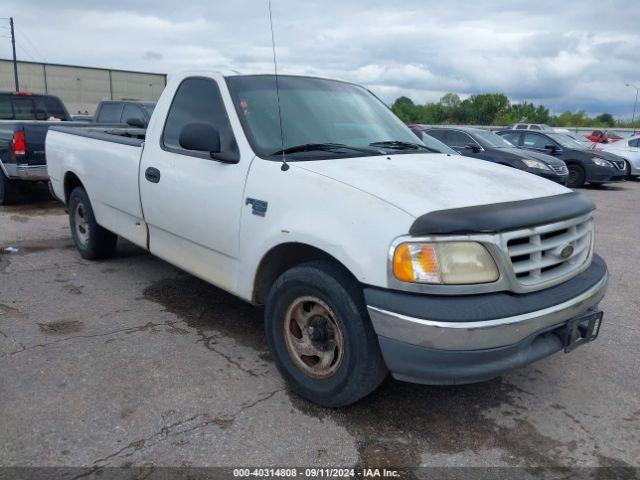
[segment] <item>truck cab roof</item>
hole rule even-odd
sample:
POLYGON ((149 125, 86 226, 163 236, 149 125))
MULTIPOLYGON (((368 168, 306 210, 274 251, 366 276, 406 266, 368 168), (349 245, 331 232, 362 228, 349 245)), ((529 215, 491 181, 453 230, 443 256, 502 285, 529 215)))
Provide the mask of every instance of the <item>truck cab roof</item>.
POLYGON ((69 113, 63 103, 57 96, 19 91, 20 92, 0 92, 0 120, 37 120, 44 121, 54 119, 63 121, 67 121, 71 120, 69 113))

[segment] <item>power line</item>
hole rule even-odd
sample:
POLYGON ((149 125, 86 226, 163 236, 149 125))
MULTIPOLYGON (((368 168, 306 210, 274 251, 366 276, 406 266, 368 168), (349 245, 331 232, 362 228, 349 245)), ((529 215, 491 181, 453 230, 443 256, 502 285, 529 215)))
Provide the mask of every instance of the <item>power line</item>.
POLYGON ((31 50, 29 50, 25 48, 25 46, 16 39, 16 43, 20 48, 21 49, 23 54, 26 54, 28 58, 35 62, 37 62, 37 61, 32 54, 34 52, 31 50))
POLYGON ((48 63, 46 58, 40 51, 23 30, 22 34, 25 39, 33 49, 36 53, 44 62, 44 63, 48 63))

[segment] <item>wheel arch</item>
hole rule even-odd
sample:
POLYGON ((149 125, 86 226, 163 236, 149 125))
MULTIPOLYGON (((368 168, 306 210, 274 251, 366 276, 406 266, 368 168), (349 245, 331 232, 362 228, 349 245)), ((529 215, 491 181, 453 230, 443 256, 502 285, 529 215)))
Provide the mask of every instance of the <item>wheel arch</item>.
POLYGON ((83 184, 78 175, 71 171, 65 172, 63 183, 64 199, 65 205, 68 205, 71 193, 75 188, 80 187, 85 188, 83 184))
POLYGON ((264 303, 269 291, 276 280, 282 273, 300 264, 315 260, 327 260, 339 266, 353 278, 357 283, 358 281, 354 274, 340 261, 334 256, 324 250, 306 243, 296 242, 287 242, 276 245, 266 252, 259 263, 254 279, 253 285, 252 302, 259 305, 264 303))

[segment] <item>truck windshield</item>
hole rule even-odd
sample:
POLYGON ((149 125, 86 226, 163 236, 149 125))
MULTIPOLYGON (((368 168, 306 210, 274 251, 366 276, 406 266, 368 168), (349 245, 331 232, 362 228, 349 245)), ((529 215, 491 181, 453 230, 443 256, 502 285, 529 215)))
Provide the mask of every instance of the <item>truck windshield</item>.
POLYGON ((0 94, 0 119, 3 120, 69 120, 69 116, 61 101, 57 98, 52 96, 37 95, 9 94, 0 94))
POLYGON ((364 88, 345 82, 306 77, 278 76, 283 139, 281 140, 275 76, 271 75, 227 76, 227 82, 244 130, 255 153, 263 157, 275 157, 284 149, 295 149, 292 159, 306 160, 344 156, 376 155, 388 150, 396 153, 427 152, 422 143, 382 102, 364 88), (293 148, 321 144, 341 145, 354 148, 323 148, 318 150, 307 148, 293 148))

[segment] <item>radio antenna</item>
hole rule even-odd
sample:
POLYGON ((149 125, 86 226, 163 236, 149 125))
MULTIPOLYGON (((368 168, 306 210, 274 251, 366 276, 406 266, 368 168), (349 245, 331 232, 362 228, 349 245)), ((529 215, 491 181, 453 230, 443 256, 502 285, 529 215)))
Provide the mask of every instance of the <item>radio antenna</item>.
POLYGON ((286 171, 290 168, 286 161, 286 156, 284 150, 284 142, 281 107, 280 101, 279 86, 275 41, 273 23, 271 0, 268 0, 269 17, 271 34, 272 48, 274 67, 276 90, 276 96, 278 111, 279 126, 281 141, 282 161, 281 170, 286 171))

